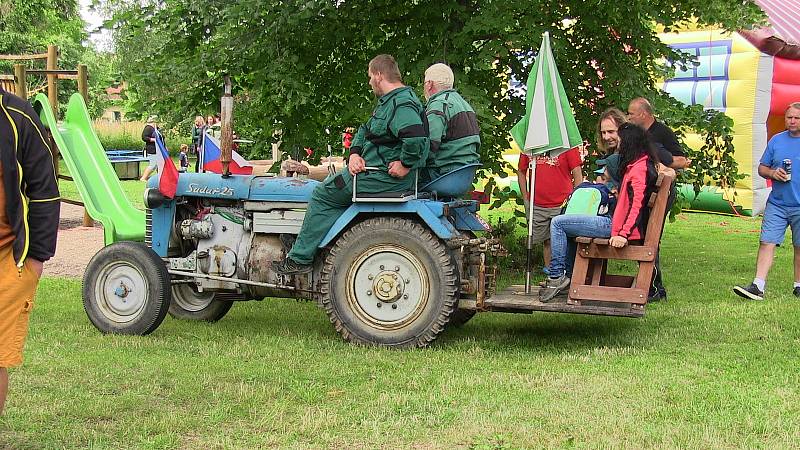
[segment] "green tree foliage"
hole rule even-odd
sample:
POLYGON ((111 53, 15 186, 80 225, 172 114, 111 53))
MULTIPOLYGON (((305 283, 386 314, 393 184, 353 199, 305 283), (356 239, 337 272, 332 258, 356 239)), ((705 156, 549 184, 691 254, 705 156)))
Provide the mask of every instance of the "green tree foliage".
MULTIPOLYGON (((87 65, 87 70, 89 78, 89 101, 87 106, 89 113, 92 118, 96 118, 102 116, 103 112, 111 103, 106 92, 106 88, 113 86, 117 86, 121 81, 116 66, 117 56, 112 53, 97 51, 92 48, 86 48, 82 56, 80 63, 87 65)), ((73 85, 70 88, 69 93, 76 92, 77 86, 73 85)))
POLYGON ((282 130, 284 145, 320 147, 327 139, 337 146, 339 129, 364 122, 374 102, 367 84, 366 63, 378 53, 390 53, 398 60, 406 83, 419 89, 425 67, 442 60, 454 67, 458 88, 477 111, 482 126, 484 168, 496 173, 503 173, 502 151, 508 147, 508 131, 524 112, 524 97, 508 92, 509 77, 524 81, 544 30, 551 33, 554 54, 584 137, 593 141, 596 114, 610 105, 626 108, 629 99, 641 95, 649 98, 672 127, 687 127, 707 134, 709 147, 692 157, 712 161, 684 174, 692 183, 705 184, 707 175, 730 181, 737 177, 730 143, 731 121, 722 115, 685 107, 658 90, 654 79, 670 75, 665 59, 679 66, 692 63, 659 41, 655 30, 660 26, 667 30, 695 21, 731 29, 749 28, 763 16, 751 1, 707 0, 560 0, 556 1, 446 0, 436 2, 373 0, 264 0, 238 1, 148 0, 127 3, 123 0, 108 0, 107 6, 117 10, 113 23, 123 77, 134 87, 139 109, 159 113, 177 122, 217 108, 224 74, 233 77, 237 99, 235 126, 241 134, 261 141, 262 155, 275 130, 282 130), (326 139, 325 128, 335 131, 326 139))
POLYGON ((81 42, 84 37, 83 22, 78 13, 78 5, 77 0, 0 0, 0 54, 15 54, 42 53, 46 51, 47 44, 59 45, 64 56, 76 55, 80 53, 81 42))
MULTIPOLYGON (((85 45, 87 37, 84 23, 79 14, 77 0, 0 0, 0 54, 13 54, 17 55, 46 53, 48 45, 57 45, 59 50, 59 69, 75 69, 78 64, 87 64, 89 76, 89 110, 93 118, 101 115, 106 103, 105 88, 114 83, 117 78, 113 68, 113 55, 99 53, 94 49, 85 45)), ((59 101, 63 109, 71 94, 77 91, 76 81, 62 79, 59 83, 59 101)), ((31 76, 27 79, 32 92, 46 84, 45 76, 31 76)), ((16 61, 26 64, 28 68, 45 69, 45 61, 16 61)), ((13 62, 0 61, 0 73, 12 73, 13 62)))
MULTIPOLYGON (((12 54, 21 55, 25 54, 46 53, 48 45, 58 45, 60 54, 59 61, 62 68, 72 67, 79 61, 84 51, 81 42, 85 39, 84 24, 78 13, 76 0, 0 0, 0 40, 0 54, 12 54)), ((13 73, 13 62, 0 60, 0 73, 13 73)), ((45 77, 29 77, 29 85, 33 88, 46 84, 45 77)), ((45 69, 45 61, 16 61, 25 63, 31 68, 45 69)))

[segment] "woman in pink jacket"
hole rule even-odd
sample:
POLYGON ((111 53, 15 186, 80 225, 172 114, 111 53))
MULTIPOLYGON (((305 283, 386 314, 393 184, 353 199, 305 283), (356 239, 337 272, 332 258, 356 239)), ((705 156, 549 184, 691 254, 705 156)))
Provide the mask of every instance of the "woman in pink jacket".
POLYGON ((655 150, 644 129, 630 123, 624 123, 618 130, 620 141, 618 152, 620 156, 619 177, 614 177, 622 180, 618 192, 618 196, 613 213, 603 216, 578 215, 574 214, 557 216, 551 221, 551 245, 552 257, 549 269, 550 275, 540 293, 540 301, 545 302, 549 301, 561 291, 569 286, 573 260, 568 260, 569 241, 576 236, 583 236, 601 238, 610 238, 610 246, 621 248, 627 245, 629 241, 643 239, 650 211, 646 204, 649 193, 655 191, 655 183, 658 174, 657 167, 659 161, 655 150))

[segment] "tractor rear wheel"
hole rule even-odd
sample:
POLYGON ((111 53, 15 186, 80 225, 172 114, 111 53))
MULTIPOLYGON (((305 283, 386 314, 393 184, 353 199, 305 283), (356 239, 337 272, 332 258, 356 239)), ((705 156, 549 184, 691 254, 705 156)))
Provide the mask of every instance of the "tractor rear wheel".
POLYGON ((427 346, 443 331, 457 303, 458 297, 458 281, 457 268, 443 242, 426 227, 409 218, 379 217, 365 220, 346 231, 337 240, 326 257, 322 270, 322 305, 336 329, 347 341, 360 344, 402 348, 427 346))
POLYGON ((230 295, 211 292, 199 292, 195 287, 188 284, 172 285, 172 300, 169 307, 169 314, 175 319, 215 322, 223 318, 233 306, 233 299, 230 295))
POLYGON ((473 310, 465 309, 456 309, 452 314, 449 320, 449 326, 459 327, 464 325, 471 319, 476 315, 477 311, 473 310))

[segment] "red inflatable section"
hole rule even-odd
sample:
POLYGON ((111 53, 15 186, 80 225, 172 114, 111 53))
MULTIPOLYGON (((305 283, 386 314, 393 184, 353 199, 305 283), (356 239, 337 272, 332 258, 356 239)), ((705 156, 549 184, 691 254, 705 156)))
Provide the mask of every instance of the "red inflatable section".
POLYGON ((773 57, 773 74, 771 90, 770 112, 767 121, 767 133, 769 138, 785 129, 784 116, 785 111, 789 104, 800 101, 800 77, 796 74, 800 74, 800 60, 773 57))
POLYGON ((796 102, 800 101, 800 69, 800 60, 792 60, 783 58, 775 57, 773 61, 773 78, 770 111, 770 115, 778 115, 782 116, 790 103, 796 102))

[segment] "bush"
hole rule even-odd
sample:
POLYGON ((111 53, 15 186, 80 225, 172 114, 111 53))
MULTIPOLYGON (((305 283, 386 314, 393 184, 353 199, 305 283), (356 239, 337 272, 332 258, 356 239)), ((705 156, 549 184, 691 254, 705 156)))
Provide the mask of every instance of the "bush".
MULTIPOLYGON (((527 229, 525 220, 513 216, 509 218, 498 217, 496 222, 490 219, 492 230, 491 235, 499 239, 504 247, 508 252, 508 256, 498 259, 498 265, 502 272, 507 273, 524 273, 527 257, 527 229)), ((541 269, 542 264, 543 252, 542 244, 534 244, 532 251, 532 269, 534 273, 541 269)))
MULTIPOLYGON (((146 123, 137 121, 109 122, 102 120, 98 120, 94 122, 93 127, 101 143, 106 150, 142 150, 145 145, 140 136, 146 123)), ((179 153, 180 145, 184 143, 188 145, 191 143, 191 136, 181 136, 171 130, 166 130, 165 137, 168 149, 171 155, 176 155, 179 153)))
POLYGON ((140 150, 145 146, 141 138, 141 133, 144 126, 144 122, 109 122, 101 120, 94 121, 93 127, 101 143, 106 150, 140 150))

